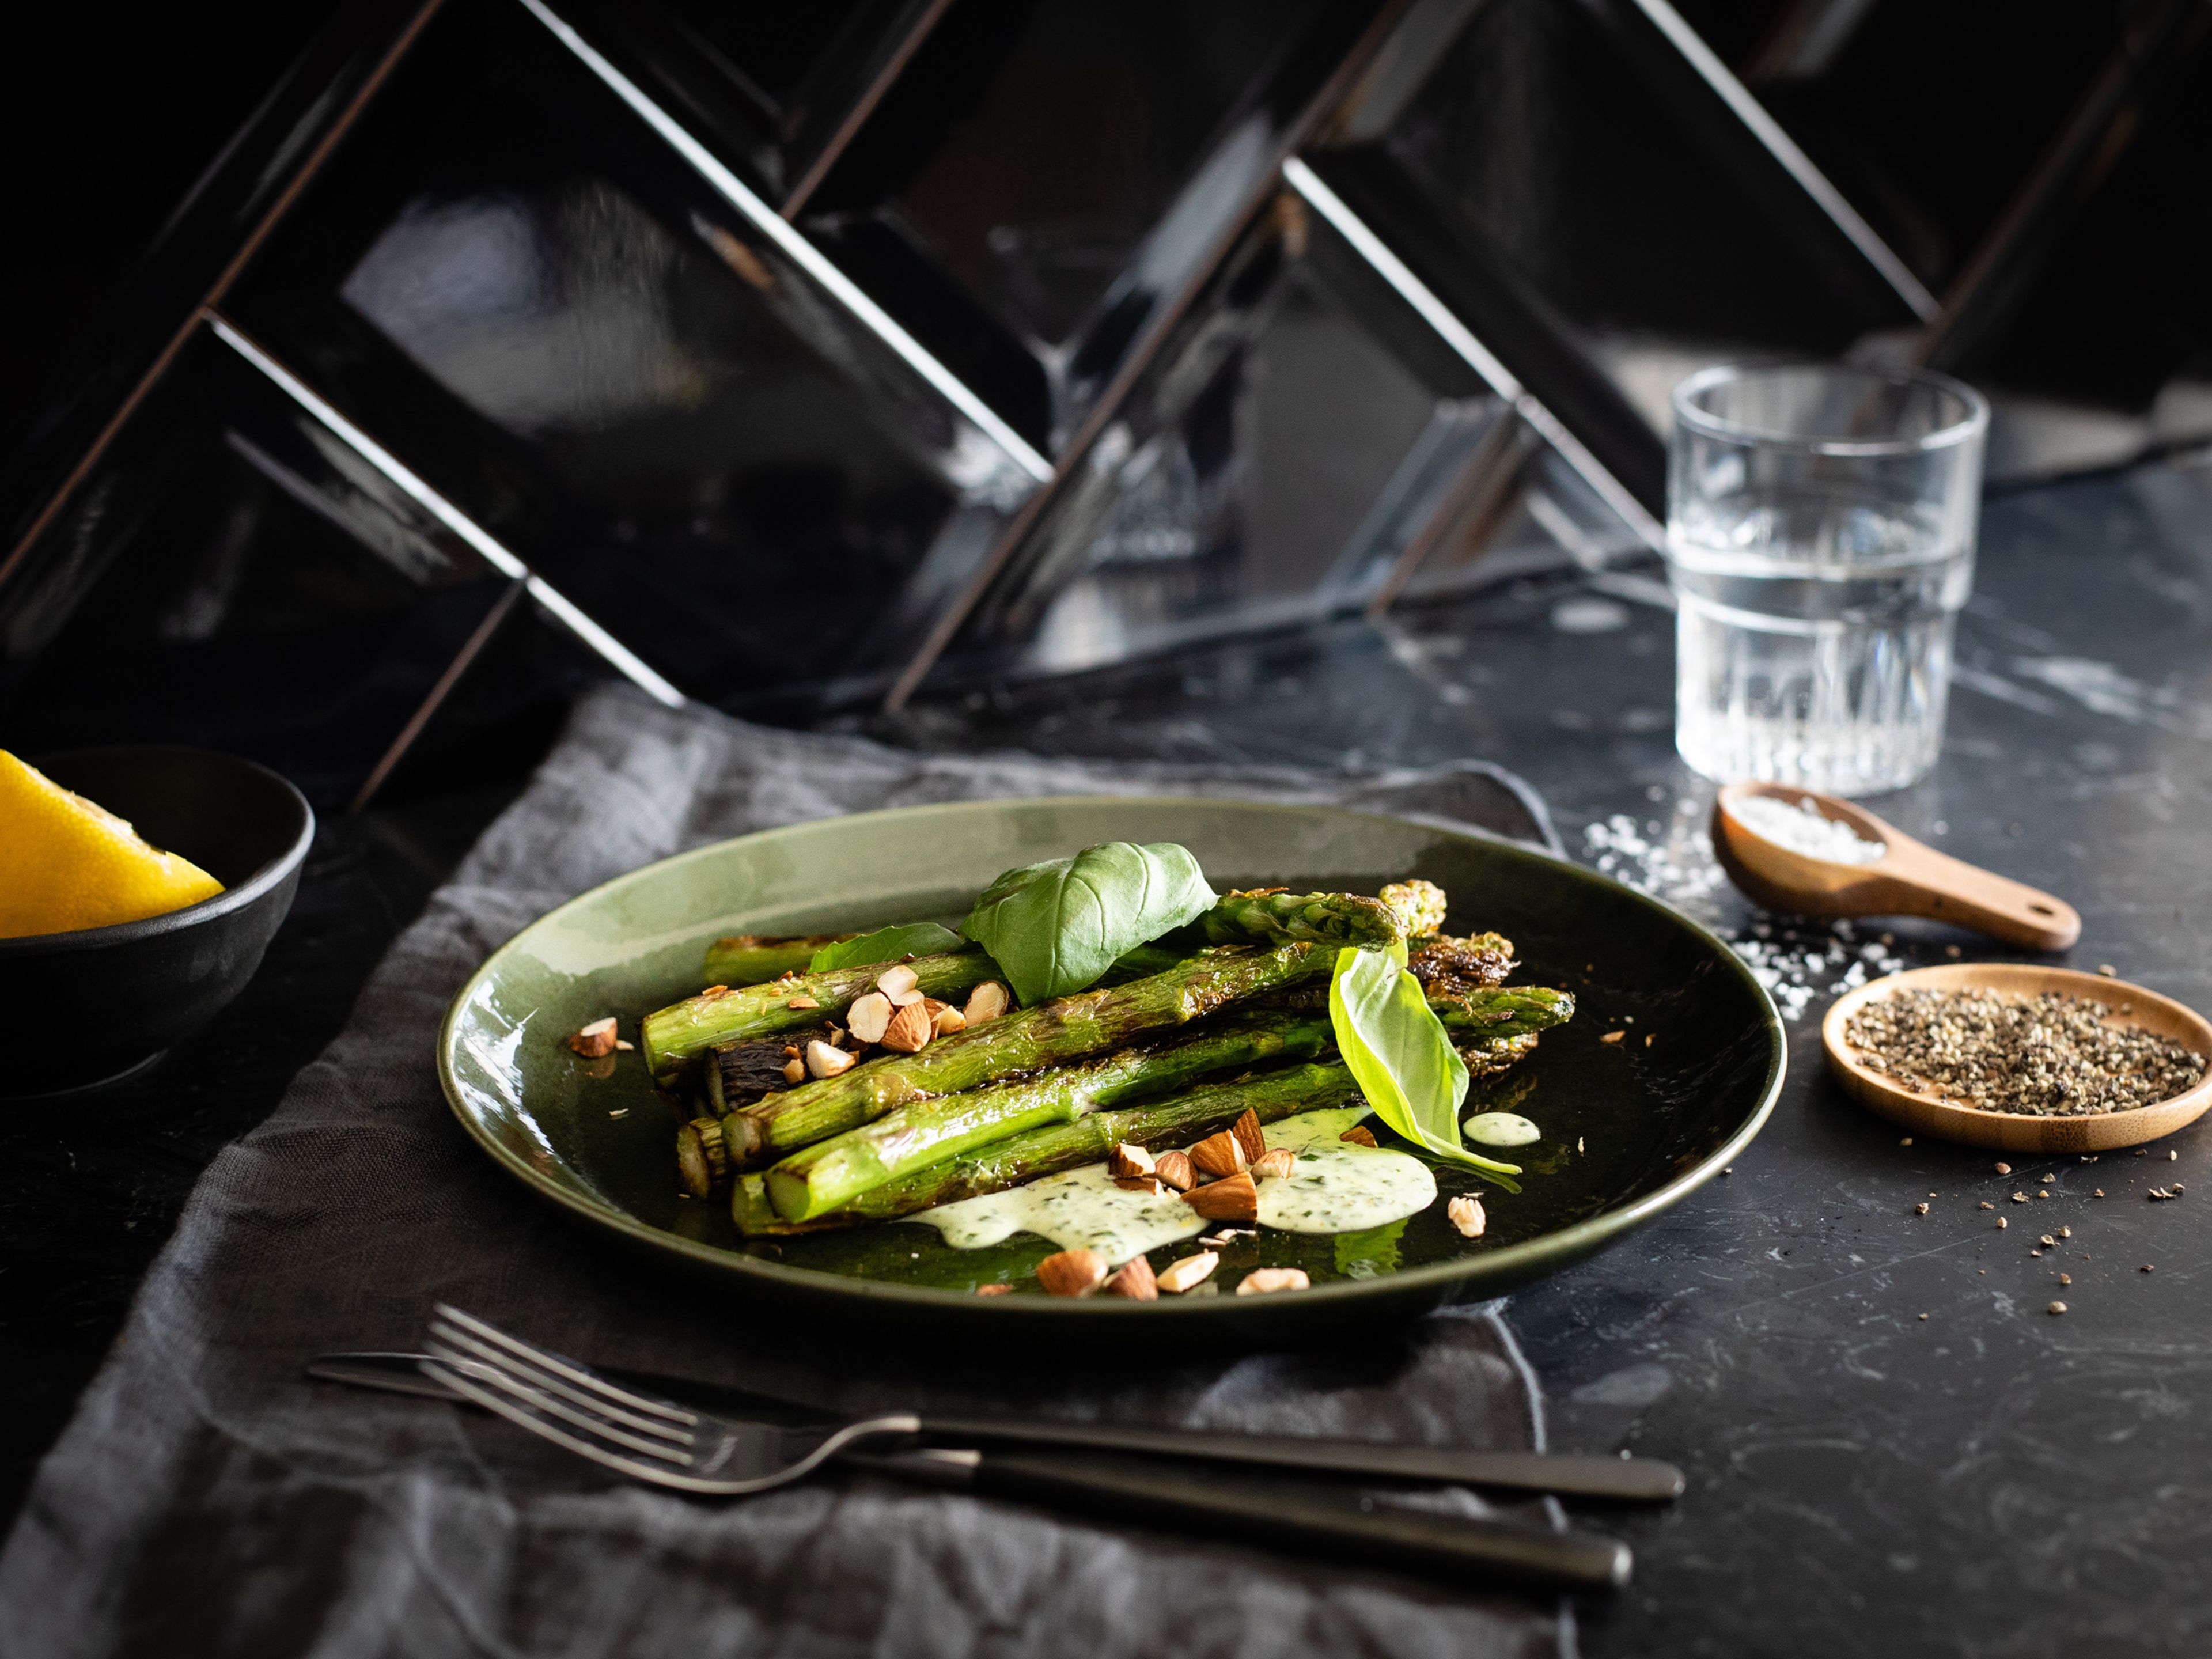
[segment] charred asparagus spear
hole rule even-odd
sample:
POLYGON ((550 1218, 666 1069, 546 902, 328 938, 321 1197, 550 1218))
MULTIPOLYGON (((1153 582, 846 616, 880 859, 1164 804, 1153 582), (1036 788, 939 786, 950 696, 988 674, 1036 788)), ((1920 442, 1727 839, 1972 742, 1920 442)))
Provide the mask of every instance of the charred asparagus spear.
MULTIPOLYGON (((643 1055, 653 1080, 666 1088, 694 1072, 704 1051, 716 1045, 783 1034, 844 1014, 853 1001, 873 990, 884 966, 879 963, 796 976, 740 988, 719 987, 646 1016, 641 1027, 643 1055)), ((996 966, 980 947, 915 958, 910 962, 920 992, 942 1000, 958 1002, 980 983, 999 976, 996 966)))
POLYGON ((1515 966, 1513 943, 1493 932, 1466 938, 1431 937, 1421 942, 1410 954, 1407 966, 1432 999, 1438 994, 1462 995, 1474 989, 1501 985, 1515 966))
POLYGON ((801 1222, 845 1206, 866 1191, 932 1164, 1029 1130, 1070 1121, 1084 1113, 1182 1088, 1206 1074, 1279 1060, 1311 1060, 1330 1037, 1327 1017, 1237 1016, 1172 1047, 1121 1049, 1091 1060, 970 1092, 910 1103, 866 1125, 802 1149, 768 1171, 769 1193, 781 1217, 801 1222))
POLYGON ((831 1027, 827 1023, 793 1029, 773 1036, 713 1046, 702 1058, 701 1067, 707 1100, 717 1115, 735 1110, 790 1085, 789 1065, 803 1054, 810 1041, 830 1041, 831 1027))
POLYGON ((1032 1130, 902 1176, 859 1195, 836 1212, 799 1224, 783 1220, 769 1195, 769 1179, 758 1175, 739 1176, 732 1194, 732 1215, 739 1229, 750 1234, 793 1233, 895 1218, 951 1201, 1011 1188, 1044 1176, 1098 1161, 1124 1140, 1138 1144, 1192 1141, 1231 1124, 1249 1109, 1265 1124, 1304 1111, 1350 1104, 1359 1097, 1358 1085, 1342 1066, 1307 1064, 1264 1076, 1194 1090, 1154 1103, 1084 1115, 1068 1123, 1032 1130))
MULTIPOLYGON (((1302 989, 1290 998, 1312 1006, 1297 1012, 1255 1011, 1171 1049, 1127 1050, 971 1093, 909 1103, 860 1127, 802 1149, 773 1168, 769 1188, 781 1215, 801 1221, 846 1204, 851 1194, 970 1148, 1147 1092, 1165 1091, 1205 1073, 1273 1058, 1312 1058, 1331 1041, 1323 994, 1302 989)), ((1511 988, 1478 992, 1470 1001, 1431 999, 1474 1077, 1500 1074, 1534 1051, 1539 1032, 1572 1017, 1572 996, 1544 988, 1511 988)))
POLYGON ((1498 987, 1473 990, 1460 997, 1430 992, 1427 1000, 1457 1045, 1476 1039, 1494 1042, 1534 1034, 1572 1019, 1576 1005, 1571 994, 1542 987, 1498 987))
POLYGON ((1172 944, 1194 931, 1211 945, 1311 943, 1337 946, 1387 945, 1404 937, 1398 914, 1381 899, 1336 893, 1291 894, 1282 889, 1227 893, 1193 924, 1162 942, 1172 944))
MULTIPOLYGON (((1461 995, 1430 989, 1426 999, 1458 1047, 1474 1042, 1494 1044, 1534 1034, 1571 1020, 1576 1006, 1572 994, 1541 987, 1500 986, 1471 989, 1461 995)), ((1269 998, 1267 1006, 1300 1012, 1327 1009, 1327 988, 1304 987, 1269 998)))
POLYGON ((740 987, 765 982, 787 973, 805 973, 817 952, 825 947, 858 936, 851 934, 803 936, 743 935, 716 939, 706 953, 703 967, 704 984, 740 987))
POLYGON ((1115 988, 1082 992, 933 1042, 915 1054, 890 1054, 842 1073, 765 1098, 724 1121, 732 1167, 740 1170, 770 1163, 799 1148, 857 1127, 913 1099, 971 1089, 1011 1074, 1079 1059, 1121 1046, 1146 1033, 1181 1025, 1255 996, 1327 976, 1334 963, 1331 950, 1297 942, 1267 951, 1214 948, 1158 974, 1115 988))
POLYGON ((1510 1069, 1535 1048, 1539 1035, 1531 1030, 1514 1036, 1468 1042, 1455 1034, 1455 1042, 1472 1080, 1496 1076, 1510 1069))
POLYGON ((1441 933, 1447 915, 1447 898, 1443 890, 1432 882, 1416 877, 1406 882, 1387 884, 1381 889, 1379 897, 1398 919, 1403 937, 1410 940, 1419 940, 1441 933))

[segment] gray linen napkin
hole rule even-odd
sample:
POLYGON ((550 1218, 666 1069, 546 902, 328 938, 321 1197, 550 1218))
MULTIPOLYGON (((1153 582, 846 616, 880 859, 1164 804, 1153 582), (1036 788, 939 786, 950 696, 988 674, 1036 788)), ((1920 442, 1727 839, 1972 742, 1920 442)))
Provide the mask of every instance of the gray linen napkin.
MULTIPOLYGON (((343 1034, 298 1077, 272 1117, 213 1162, 146 1281, 120 1341, 41 1471, 0 1561, 0 1651, 13 1656, 158 1654, 990 1655, 1540 1655, 1572 1648, 1565 1609, 1509 1595, 1462 1595, 1408 1578, 842 1474, 738 1504, 706 1504, 616 1481, 501 1422, 451 1407, 304 1382, 299 1364, 317 1351, 416 1347, 431 1302, 443 1298, 581 1357, 779 1393, 854 1412, 892 1406, 1365 1436, 1486 1448, 1541 1445, 1540 1401, 1495 1304, 1449 1309, 1354 1349, 1180 1363, 989 1364, 941 1354, 857 1349, 750 1320, 744 1304, 673 1283, 586 1235, 489 1164, 450 1119, 433 1072, 433 1038, 449 997, 488 951, 551 905, 630 867, 720 836, 855 810, 962 798, 1136 788, 1415 809, 1530 840, 1550 840, 1540 804, 1511 776, 1478 764, 1370 777, 910 755, 856 740, 763 730, 610 689, 586 701, 561 744, 372 976, 343 1034)), ((1466 1492, 1424 1500, 1476 1510, 1466 1492)))

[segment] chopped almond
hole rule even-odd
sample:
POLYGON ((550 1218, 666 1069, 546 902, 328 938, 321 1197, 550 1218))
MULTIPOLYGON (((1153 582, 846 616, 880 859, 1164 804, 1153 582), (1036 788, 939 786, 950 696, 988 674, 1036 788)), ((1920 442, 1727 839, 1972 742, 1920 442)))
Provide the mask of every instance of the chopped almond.
POLYGON ((1363 1125, 1357 1125, 1343 1133, 1340 1137, 1340 1141, 1375 1148, 1378 1144, 1373 1133, 1363 1125))
POLYGON ((894 1012, 890 1001, 879 992, 871 992, 856 1000, 848 1011, 848 1023, 853 1036, 864 1043, 879 1043, 894 1012))
MULTIPOLYGON (((965 1029, 966 1020, 961 1011, 945 1005, 939 1005, 933 1010, 930 1010, 933 1029, 937 1036, 951 1036, 965 1029)), ((925 999, 924 1008, 929 1010, 929 1002, 925 999)))
POLYGON ((1182 1152, 1172 1151, 1159 1154, 1154 1164, 1155 1173, 1164 1183, 1179 1191, 1187 1192, 1197 1184, 1197 1174, 1189 1157, 1182 1152))
POLYGON ((898 1007, 884 1030, 881 1041, 884 1047, 902 1053, 917 1053, 936 1036, 932 1022, 916 998, 915 1001, 898 1007))
POLYGON ((617 1039, 614 1046, 617 1051, 626 1052, 634 1050, 635 1044, 625 1039, 617 1039))
POLYGON ((820 1079, 838 1075, 852 1067, 856 1062, 854 1055, 817 1040, 809 1042, 805 1056, 806 1071, 814 1078, 820 1079))
POLYGON ((1252 1221, 1257 1219, 1257 1188, 1249 1170, 1237 1173, 1184 1194, 1183 1198, 1201 1217, 1216 1221, 1252 1221))
POLYGON ((902 963, 892 965, 878 976, 877 982, 878 989, 894 1006, 903 1006, 923 1000, 922 994, 916 989, 917 975, 910 965, 902 963))
POLYGON ((795 1011, 817 1009, 822 1006, 817 1000, 810 996, 801 995, 790 998, 785 1005, 787 1009, 795 1011))
POLYGON ((1234 1138, 1243 1154, 1243 1163, 1247 1165, 1256 1163, 1267 1150, 1260 1121, 1253 1110, 1248 1109, 1231 1127, 1229 1132, 1234 1138))
POLYGON ((1454 1197, 1447 1206, 1447 1217, 1454 1226, 1465 1237, 1471 1239, 1481 1237, 1486 1226, 1486 1214, 1479 1200, 1468 1195, 1454 1197))
POLYGON ((1287 1178, 1293 1171, 1296 1163, 1295 1154, 1289 1148, 1274 1148, 1266 1152, 1252 1164, 1252 1171, 1256 1178, 1287 1178))
POLYGON ((1011 1294, 1014 1288, 1012 1285, 1005 1283, 987 1283, 976 1286, 974 1293, 979 1297, 995 1297, 1011 1294))
POLYGON ((1217 1253, 1206 1251, 1180 1260, 1156 1275, 1156 1284, 1160 1290, 1176 1294, 1186 1292, 1205 1280, 1217 1267, 1219 1260, 1217 1253))
POLYGON ((1104 1259, 1094 1249, 1063 1250, 1044 1259, 1036 1268, 1037 1279, 1049 1295, 1081 1297, 1096 1291, 1106 1278, 1107 1267, 1104 1259))
POLYGON ((806 1079, 806 1066, 802 1059, 795 1058, 787 1061, 782 1069, 782 1074, 787 1083, 798 1084, 806 1079))
POLYGON ((1202 1139, 1188 1149, 1189 1160, 1201 1175, 1216 1179, 1233 1175, 1245 1167, 1248 1162, 1242 1146, 1230 1131, 1222 1131, 1202 1139))
POLYGON ((1115 1177, 1115 1185, 1122 1190, 1139 1192, 1156 1196, 1163 1193, 1162 1184, 1157 1176, 1141 1175, 1139 1176, 1115 1177))
POLYGON ((1156 1171, 1155 1159, 1146 1149, 1131 1143, 1124 1142, 1118 1145, 1109 1155, 1108 1161, 1109 1173, 1117 1177, 1128 1177, 1153 1175, 1156 1171))
POLYGON ((985 1023, 1003 1014, 1010 1005, 1006 987, 995 981, 987 981, 976 987, 971 993, 963 1010, 967 1024, 972 1026, 985 1023))
POLYGON ((587 1058, 599 1058, 614 1052, 617 1042, 616 1018, 611 1016, 589 1023, 582 1027, 568 1039, 568 1045, 576 1054, 587 1058))
POLYGON ((1263 1294, 1310 1288, 1310 1277, 1304 1270, 1292 1267, 1259 1268, 1247 1274, 1237 1286, 1237 1295, 1263 1294))
POLYGON ((1134 1300, 1147 1301, 1158 1299, 1158 1279, 1146 1258, 1139 1255, 1132 1258, 1113 1274, 1104 1287, 1108 1293, 1134 1300))
POLYGON ((1622 1042, 1626 1035, 1625 1030, 1616 1030, 1601 1035, 1599 1039, 1601 1043, 1611 1044, 1617 1044, 1622 1042))

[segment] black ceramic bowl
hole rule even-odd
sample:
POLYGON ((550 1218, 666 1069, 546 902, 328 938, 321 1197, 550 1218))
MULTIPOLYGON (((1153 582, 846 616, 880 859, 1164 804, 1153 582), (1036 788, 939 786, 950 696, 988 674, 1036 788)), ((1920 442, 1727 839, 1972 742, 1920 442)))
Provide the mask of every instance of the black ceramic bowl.
POLYGON ((134 746, 69 751, 33 760, 47 776, 131 823, 149 843, 190 860, 225 884, 222 894, 167 915, 103 927, 0 940, 0 1004, 17 1036, 0 1066, 0 1094, 36 1094, 98 1083, 136 1070, 206 1023, 246 987, 291 905, 315 824, 312 810, 296 788, 273 771, 242 759, 181 746, 134 746))

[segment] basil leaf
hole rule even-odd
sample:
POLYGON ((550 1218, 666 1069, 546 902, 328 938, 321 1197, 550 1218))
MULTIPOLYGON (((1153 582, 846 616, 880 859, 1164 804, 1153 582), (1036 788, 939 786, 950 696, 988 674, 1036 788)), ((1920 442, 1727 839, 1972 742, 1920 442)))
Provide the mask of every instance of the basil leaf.
POLYGON ((1492 1162, 1466 1151, 1455 1116, 1469 1087, 1467 1069, 1417 980, 1406 970, 1407 948, 1402 942, 1381 949, 1346 948, 1340 951, 1330 988, 1329 1012, 1339 1049, 1371 1109, 1389 1127, 1415 1145, 1450 1161, 1507 1174, 1519 1174, 1519 1166, 1492 1162))
POLYGON ((1088 848, 1075 856, 1024 866, 1001 874, 980 897, 962 929, 967 938, 983 946, 1004 970, 1024 1006, 1089 988, 1124 953, 1194 919, 1217 901, 1194 855, 1178 844, 1112 842, 1088 848))
POLYGON ((961 936, 935 922, 922 922, 890 927, 845 941, 829 945, 817 951, 810 962, 810 972, 897 961, 906 957, 941 953, 963 948, 961 936))

